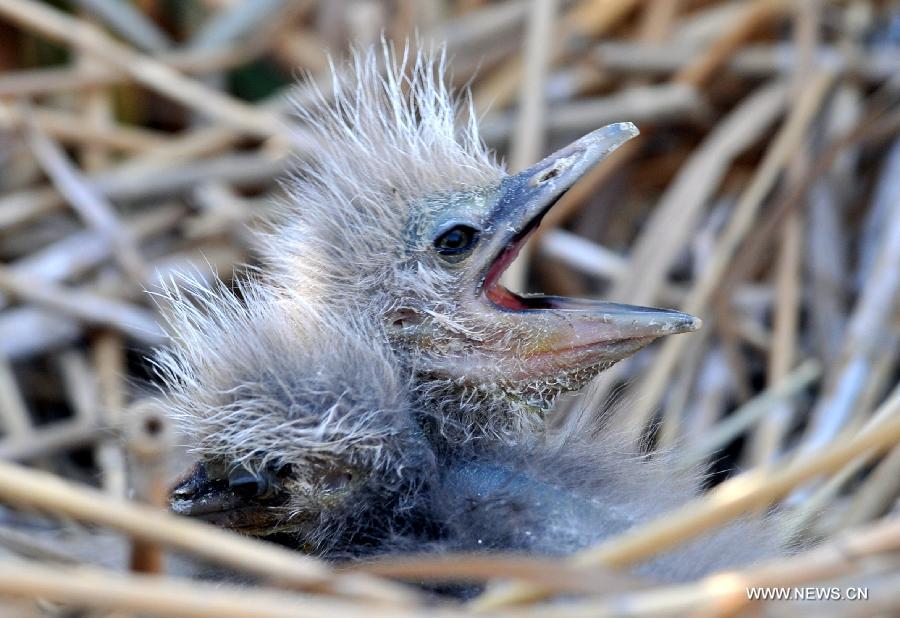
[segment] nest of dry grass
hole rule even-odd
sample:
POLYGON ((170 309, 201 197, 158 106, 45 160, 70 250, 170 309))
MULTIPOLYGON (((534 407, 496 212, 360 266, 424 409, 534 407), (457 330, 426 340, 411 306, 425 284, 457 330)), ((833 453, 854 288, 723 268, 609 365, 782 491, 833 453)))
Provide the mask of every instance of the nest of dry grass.
POLYGON ((786 615, 875 615, 900 609, 900 299, 900 17, 887 2, 659 0, 344 2, 198 0, 178 3, 83 0, 61 10, 38 0, 0 0, 0 460, 0 600, 10 615, 61 615, 72 606, 96 615, 232 616, 492 614, 513 616, 786 615), (139 398, 148 348, 163 341, 146 289, 179 269, 226 279, 254 254, 246 231, 269 206, 289 157, 310 148, 282 132, 289 92, 302 102, 305 82, 294 80, 299 67, 319 76, 327 70, 326 51, 375 40, 382 30, 401 42, 413 32, 448 44, 457 83, 471 83, 487 140, 518 169, 588 130, 615 121, 634 121, 643 133, 577 185, 551 213, 514 276, 545 291, 675 307, 704 318, 703 333, 664 341, 612 369, 591 396, 604 402, 615 389, 631 402, 634 429, 653 427, 652 440, 663 447, 679 444, 685 463, 712 462, 713 487, 693 504, 570 558, 553 560, 497 556, 401 557, 348 570, 167 514, 161 508, 173 455, 164 416, 139 398), (791 514, 793 531, 821 543, 796 556, 675 586, 635 580, 620 570, 744 515, 776 505, 791 514), (76 521, 112 531, 131 559, 102 567, 38 534, 50 520, 77 538, 76 521), (162 552, 171 548, 255 576, 256 585, 205 584, 167 574, 162 552), (835 602, 750 600, 751 587, 865 589, 869 600, 835 602), (475 602, 434 604, 404 580, 488 583, 475 602))

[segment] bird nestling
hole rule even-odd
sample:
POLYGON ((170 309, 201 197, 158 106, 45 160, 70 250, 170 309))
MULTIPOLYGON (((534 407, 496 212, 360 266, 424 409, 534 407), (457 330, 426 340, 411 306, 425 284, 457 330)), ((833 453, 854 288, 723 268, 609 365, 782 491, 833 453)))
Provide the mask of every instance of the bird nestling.
POLYGON ((509 176, 482 144, 470 101, 455 98, 445 85, 445 52, 395 53, 385 44, 379 51, 357 53, 348 72, 335 72, 331 95, 299 110, 300 118, 319 146, 287 185, 291 198, 264 244, 267 265, 278 282, 332 308, 351 307, 384 330, 401 362, 416 375, 416 394, 429 400, 435 426, 454 440, 484 437, 516 442, 524 432, 537 428, 559 394, 580 389, 598 373, 661 336, 699 329, 700 320, 680 312, 533 294, 521 296, 502 287, 500 277, 548 211, 581 176, 638 132, 630 122, 610 125, 589 134, 524 171, 509 176))
MULTIPOLYGON (((566 430, 513 446, 497 441, 478 440, 437 445, 416 425, 422 400, 411 396, 412 381, 404 376, 386 339, 345 314, 339 323, 326 308, 310 305, 291 292, 252 282, 241 287, 242 301, 226 289, 192 291, 194 300, 173 293, 172 325, 180 344, 158 356, 158 368, 169 387, 168 406, 199 462, 171 494, 172 510, 248 534, 267 537, 303 551, 332 559, 357 559, 401 552, 489 551, 557 555, 572 553, 682 504, 697 493, 700 476, 694 471, 680 470, 667 455, 648 458, 608 431, 566 430)), ((760 522, 746 521, 647 564, 638 572, 667 580, 681 580, 776 553, 779 545, 760 522)))
MULTIPOLYGON (((582 175, 637 132, 629 123, 608 126, 588 135, 520 174, 507 175, 481 143, 470 105, 460 107, 444 84, 444 52, 395 55, 385 44, 380 51, 355 54, 351 77, 335 76, 332 94, 299 114, 320 145, 288 184, 291 199, 265 239, 264 275, 240 289, 240 299, 224 289, 169 292, 174 345, 156 358, 174 418, 192 441, 199 465, 172 493, 172 509, 252 534, 281 537, 291 545, 322 556, 353 557, 402 551, 486 550, 567 553, 657 515, 693 496, 699 483, 695 472, 678 472, 661 456, 653 461, 623 448, 616 435, 536 432, 557 395, 578 389, 599 372, 661 336, 695 330, 700 321, 679 312, 540 295, 518 295, 500 285, 499 278, 546 213, 582 175), (459 109, 468 109, 468 119, 458 131, 459 109)), ((763 554, 776 545, 762 528, 742 528, 728 536, 729 551, 708 551, 661 566, 657 574, 672 580, 763 554)))

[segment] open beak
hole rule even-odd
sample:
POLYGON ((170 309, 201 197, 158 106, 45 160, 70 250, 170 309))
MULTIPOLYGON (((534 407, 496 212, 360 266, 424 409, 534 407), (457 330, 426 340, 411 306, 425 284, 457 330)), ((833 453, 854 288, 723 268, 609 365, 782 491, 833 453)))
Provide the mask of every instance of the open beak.
POLYGON ((519 295, 501 286, 500 278, 530 236, 538 227, 543 217, 584 174, 638 132, 632 123, 620 123, 607 126, 585 136, 533 166, 501 181, 499 198, 488 218, 489 228, 494 231, 488 242, 479 247, 477 262, 482 270, 477 280, 476 301, 493 316, 492 321, 502 323, 510 331, 538 333, 521 351, 531 363, 521 371, 528 373, 592 366, 607 366, 630 355, 660 336, 695 331, 702 325, 699 319, 677 311, 536 294, 519 295))
POLYGON ((200 462, 174 487, 169 496, 171 510, 178 514, 198 518, 216 525, 253 535, 267 535, 279 531, 285 524, 283 510, 278 508, 284 501, 277 475, 268 471, 252 472, 242 467, 227 468, 207 462, 200 462))

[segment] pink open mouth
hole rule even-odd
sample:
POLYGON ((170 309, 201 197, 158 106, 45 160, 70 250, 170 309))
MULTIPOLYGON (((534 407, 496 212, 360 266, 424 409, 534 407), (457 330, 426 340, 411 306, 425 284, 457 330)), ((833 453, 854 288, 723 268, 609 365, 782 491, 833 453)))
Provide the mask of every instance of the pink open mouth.
POLYGON ((536 232, 544 216, 560 199, 556 200, 527 224, 526 228, 515 237, 498 255, 491 264, 482 283, 482 290, 486 299, 497 308, 508 311, 531 311, 552 309, 561 310, 589 310, 594 304, 590 301, 537 294, 518 295, 500 284, 500 279, 528 241, 536 232))
MULTIPOLYGON (((503 312, 521 314, 536 314, 548 311, 578 314, 575 322, 568 321, 569 327, 579 331, 589 347, 599 341, 608 343, 636 339, 648 341, 659 336, 693 331, 700 327, 701 320, 677 311, 611 303, 605 301, 563 297, 540 294, 518 294, 508 289, 500 283, 502 275, 519 254, 522 248, 537 230, 544 216, 560 198, 558 198, 537 215, 501 250, 488 267, 481 286, 482 296, 492 308, 503 312)), ((571 348, 577 348, 579 344, 572 342, 571 348)))
POLYGON ((499 282, 502 275, 518 255, 521 249, 537 229, 538 225, 536 224, 504 248, 491 265, 483 282, 483 291, 486 298, 492 303, 500 308, 513 311, 523 311, 536 308, 524 298, 510 291, 499 282))

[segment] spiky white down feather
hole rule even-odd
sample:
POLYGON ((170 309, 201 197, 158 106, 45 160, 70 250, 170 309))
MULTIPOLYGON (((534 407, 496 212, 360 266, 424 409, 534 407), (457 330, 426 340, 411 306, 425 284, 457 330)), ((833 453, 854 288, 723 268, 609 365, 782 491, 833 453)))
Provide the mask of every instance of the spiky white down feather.
POLYGON ((330 318, 329 310, 289 291, 255 282, 240 285, 239 296, 220 284, 211 290, 183 279, 181 288, 171 284, 165 295, 169 328, 175 344, 159 352, 154 362, 166 386, 167 407, 183 434, 191 439, 194 452, 208 458, 218 457, 253 469, 272 463, 299 463, 346 458, 350 465, 366 459, 366 465, 394 466, 389 445, 411 426, 403 382, 395 370, 388 347, 371 344, 376 333, 365 339, 366 326, 345 316, 339 321, 330 318))
POLYGON ((269 243, 268 262, 305 293, 332 303, 344 301, 358 306, 363 295, 390 288, 395 296, 418 295, 440 288, 440 283, 428 279, 435 274, 400 267, 405 258, 403 239, 408 237, 411 211, 420 199, 436 194, 487 186, 500 180, 504 170, 483 144, 468 95, 457 98, 447 85, 445 49, 414 52, 408 46, 399 54, 388 43, 365 51, 355 51, 348 70, 332 67, 333 81, 329 96, 319 91, 309 104, 297 106, 297 117, 317 142, 316 150, 300 163, 286 186, 289 197, 269 243))

